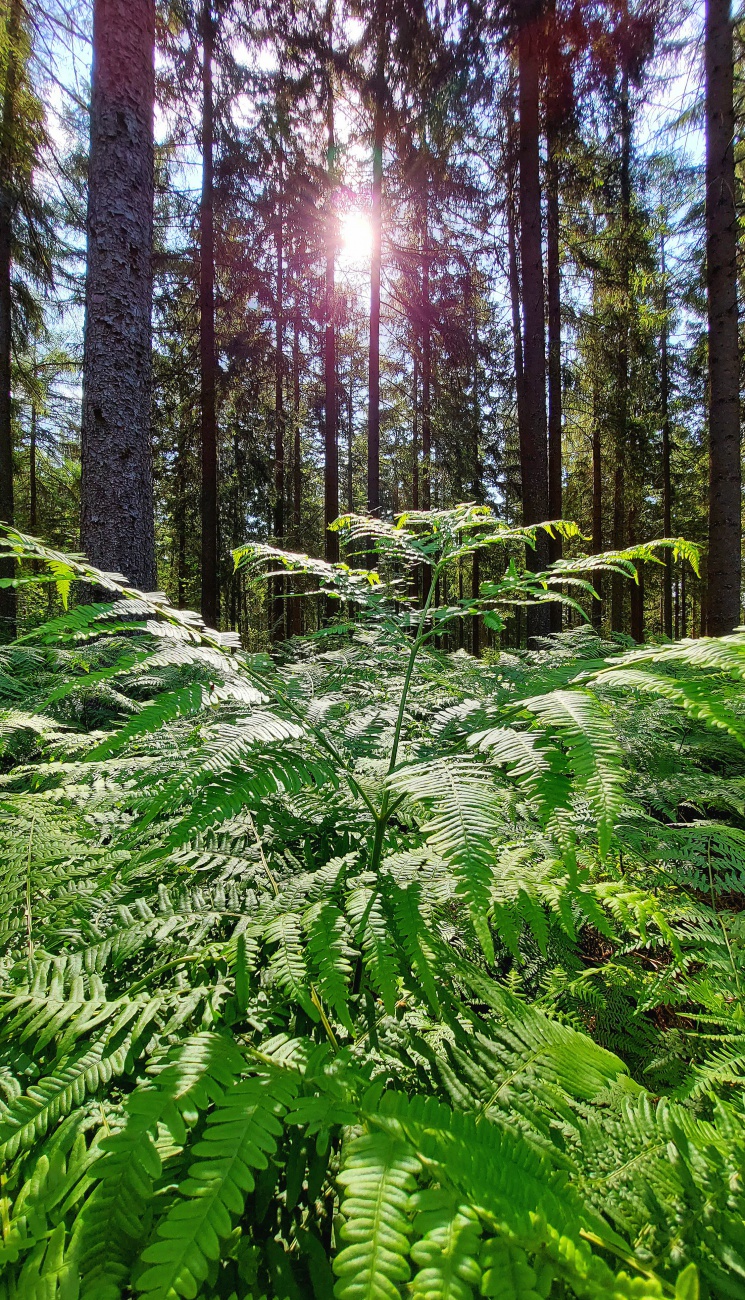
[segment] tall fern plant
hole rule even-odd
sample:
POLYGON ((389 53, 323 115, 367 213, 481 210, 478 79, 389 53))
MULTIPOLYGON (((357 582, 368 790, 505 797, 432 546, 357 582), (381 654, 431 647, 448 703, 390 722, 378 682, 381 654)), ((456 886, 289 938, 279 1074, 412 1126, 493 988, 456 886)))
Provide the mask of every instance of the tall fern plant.
MULTIPOLYGON (((534 541, 536 530, 508 530, 481 508, 464 507, 387 524, 355 518, 340 522, 352 548, 373 537, 379 570, 335 566, 254 546, 237 553, 238 565, 315 574, 319 589, 361 610, 348 630, 278 661, 251 655, 163 600, 12 532, 5 545, 19 561, 42 565, 65 599, 76 580, 110 591, 112 599, 62 613, 2 651, 0 830, 3 889, 3 989, 0 995, 0 1153, 2 1157, 0 1296, 302 1297, 637 1296, 738 1295, 745 1269, 741 1236, 745 1124, 730 1081, 740 1079, 737 1031, 738 931, 721 904, 743 875, 734 805, 741 768, 736 688, 745 658, 743 638, 613 658, 592 633, 569 633, 532 654, 483 663, 442 652, 437 634, 455 618, 481 616, 497 624, 514 602, 564 598, 589 565, 627 572, 655 546, 530 573, 508 556, 534 541), (478 600, 437 609, 437 577, 482 546, 505 549, 504 578, 484 586, 478 600), (678 762, 718 800, 680 823, 659 810, 677 795, 663 757, 681 733, 678 762), (704 949, 730 971, 721 1008, 699 972, 704 949), (432 569, 423 610, 406 606, 409 566, 432 569), (702 769, 703 737, 713 737, 717 781, 702 769), (645 708, 648 730, 627 724, 645 708)), ((20 567, 19 583, 41 579, 20 567)))

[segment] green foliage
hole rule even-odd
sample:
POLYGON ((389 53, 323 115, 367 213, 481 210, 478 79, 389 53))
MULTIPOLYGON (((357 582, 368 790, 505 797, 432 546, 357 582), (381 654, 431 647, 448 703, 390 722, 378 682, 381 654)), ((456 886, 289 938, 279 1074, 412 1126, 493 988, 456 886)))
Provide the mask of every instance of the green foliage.
POLYGON ((7 547, 65 586, 82 580, 111 589, 113 600, 48 621, 3 651, 0 685, 0 849, 4 910, 0 1008, 1 1298, 208 1297, 212 1300, 406 1300, 508 1296, 528 1300, 737 1297, 745 1284, 743 1217, 745 1026, 744 1008, 745 770, 740 727, 745 635, 619 653, 585 631, 547 639, 537 651, 475 659, 438 648, 441 623, 557 595, 565 568, 521 574, 510 549, 527 535, 501 529, 473 506, 389 524, 351 519, 341 525, 352 536, 375 534, 381 581, 366 584, 371 595, 353 624, 274 658, 249 655, 166 602, 12 532, 7 547), (505 585, 443 612, 433 605, 438 574, 479 544, 505 548, 505 585), (405 606, 402 574, 422 563, 433 571, 426 611, 405 606))

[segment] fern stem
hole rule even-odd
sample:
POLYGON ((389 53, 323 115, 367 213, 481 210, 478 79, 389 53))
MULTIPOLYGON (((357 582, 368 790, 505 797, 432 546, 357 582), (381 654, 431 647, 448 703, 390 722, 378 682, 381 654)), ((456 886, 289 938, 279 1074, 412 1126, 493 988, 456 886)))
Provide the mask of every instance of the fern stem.
POLYGON ((432 577, 429 590, 422 611, 417 634, 411 648, 403 685, 396 723, 388 770, 388 776, 392 773, 396 764, 407 700, 416 659, 426 636, 425 629, 427 615, 433 601, 437 583, 441 570, 444 566, 443 559, 432 568, 432 577))
POLYGON ((31 885, 31 873, 32 851, 35 821, 35 812, 32 817, 30 826, 26 870, 25 893, 25 917, 27 937, 27 951, 28 959, 32 961, 34 952, 32 934, 32 908, 31 885))

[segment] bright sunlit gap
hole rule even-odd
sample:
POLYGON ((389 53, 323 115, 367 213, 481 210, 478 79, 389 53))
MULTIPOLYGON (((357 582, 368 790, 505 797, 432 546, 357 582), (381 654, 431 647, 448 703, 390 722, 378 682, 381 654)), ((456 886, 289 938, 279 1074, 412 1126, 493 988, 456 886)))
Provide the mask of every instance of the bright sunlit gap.
POLYGON ((341 248, 340 255, 342 262, 354 267, 369 263, 372 249, 372 227, 369 214, 361 208, 351 208, 341 214, 340 221, 341 248))

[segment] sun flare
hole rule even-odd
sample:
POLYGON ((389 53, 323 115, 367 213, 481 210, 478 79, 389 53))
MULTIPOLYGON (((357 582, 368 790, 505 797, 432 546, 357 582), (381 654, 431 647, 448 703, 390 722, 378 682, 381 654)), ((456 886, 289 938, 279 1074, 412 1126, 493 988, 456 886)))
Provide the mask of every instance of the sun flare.
POLYGON ((351 208, 342 214, 340 219, 341 253, 342 260, 350 265, 358 265, 369 262, 372 248, 372 226, 368 213, 359 208, 351 208))

